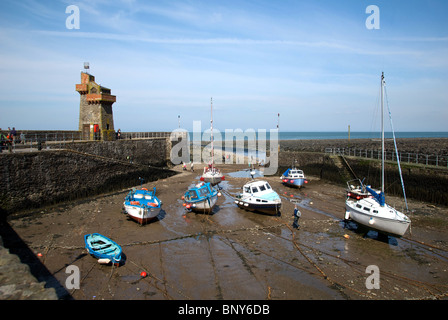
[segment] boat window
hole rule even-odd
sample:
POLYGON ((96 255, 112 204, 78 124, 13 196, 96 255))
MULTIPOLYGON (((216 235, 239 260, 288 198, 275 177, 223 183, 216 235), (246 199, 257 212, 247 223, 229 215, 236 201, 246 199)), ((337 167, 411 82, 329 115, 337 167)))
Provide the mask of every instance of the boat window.
POLYGON ((267 183, 266 184, 267 189, 271 189, 270 185, 267 183))
POLYGON ((259 187, 260 191, 265 191, 266 189, 267 188, 263 185, 260 185, 259 187))
POLYGON ((250 187, 245 187, 244 190, 244 192, 249 193, 250 193, 250 187))
POLYGON ((258 192, 258 188, 256 187, 252 187, 252 192, 254 193, 258 192))
POLYGON ((378 210, 373 210, 373 213, 378 213, 378 210))
POLYGON ((256 199, 257 202, 261 202, 261 200, 260 199, 256 199))
POLYGON ((370 212, 370 208, 364 207, 363 210, 370 212))
POLYGON ((362 208, 362 207, 360 204, 356 204, 357 209, 358 208, 362 208))
POLYGON ((199 191, 199 195, 202 197, 207 196, 209 194, 208 189, 205 188, 197 190, 199 191))
POLYGON ((189 195, 190 199, 196 199, 197 197, 197 195, 195 191, 194 190, 190 190, 192 191, 189 191, 189 195))
POLYGON ((269 201, 265 200, 262 200, 262 202, 267 203, 269 201))

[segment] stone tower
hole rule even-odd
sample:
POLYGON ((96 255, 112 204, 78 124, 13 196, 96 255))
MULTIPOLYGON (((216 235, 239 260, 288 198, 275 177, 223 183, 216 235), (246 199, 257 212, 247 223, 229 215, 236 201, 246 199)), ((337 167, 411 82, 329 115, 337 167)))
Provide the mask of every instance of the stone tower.
POLYGON ((115 135, 113 117, 112 105, 116 100, 116 96, 112 95, 110 89, 98 85, 95 81, 95 77, 85 72, 81 72, 81 84, 76 84, 76 91, 78 91, 80 95, 79 129, 82 133, 83 140, 115 140, 115 135))

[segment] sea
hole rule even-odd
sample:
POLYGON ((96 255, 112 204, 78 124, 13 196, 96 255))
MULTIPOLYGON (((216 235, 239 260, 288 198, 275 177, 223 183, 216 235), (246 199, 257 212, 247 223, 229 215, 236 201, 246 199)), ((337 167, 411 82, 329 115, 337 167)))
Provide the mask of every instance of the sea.
MULTIPOLYGON (((278 134, 278 140, 310 140, 314 139, 318 140, 335 139, 349 139, 349 132, 339 132, 335 131, 329 132, 296 132, 280 131, 278 134)), ((245 132, 222 133, 218 132, 214 132, 214 141, 241 140, 255 139, 262 138, 270 139, 270 130, 259 132, 255 130, 251 131, 246 130, 245 132)), ((448 132, 395 132, 395 138, 448 138, 448 132)), ((381 138, 381 132, 350 132, 350 139, 368 139, 381 138)), ((210 133, 209 130, 201 134, 202 141, 210 141, 210 133)), ((385 132, 385 138, 389 139, 394 137, 392 132, 385 132)), ((190 142, 197 138, 199 134, 194 135, 190 131, 190 142)))
MULTIPOLYGON (((278 140, 309 140, 344 139, 348 139, 348 132, 278 132, 278 140)), ((218 141, 218 148, 220 144, 219 141, 227 141, 233 140, 237 141, 246 140, 255 140, 259 138, 270 140, 270 131, 264 132, 250 131, 250 132, 231 134, 214 133, 214 141, 218 141)), ((448 132, 395 132, 395 138, 448 138, 448 132)), ((233 149, 236 154, 245 156, 252 155, 259 161, 266 162, 266 153, 261 151, 250 152, 247 148, 242 148, 234 145, 233 149)), ((381 132, 350 132, 350 139, 370 139, 381 138, 381 132)), ((210 148, 210 131, 208 130, 201 135, 203 143, 207 143, 206 147, 210 148)), ((385 139, 393 139, 393 132, 385 132, 385 139)), ((190 131, 190 141, 193 141, 193 137, 198 140, 198 133, 195 135, 190 131)), ((224 142, 222 142, 220 148, 225 149, 224 142)))

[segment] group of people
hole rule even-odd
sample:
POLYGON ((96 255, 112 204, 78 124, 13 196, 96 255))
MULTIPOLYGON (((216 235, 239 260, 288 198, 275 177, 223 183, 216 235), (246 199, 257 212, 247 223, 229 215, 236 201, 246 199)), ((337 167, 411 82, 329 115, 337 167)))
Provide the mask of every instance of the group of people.
MULTIPOLYGON (((185 172, 187 169, 187 165, 186 163, 182 161, 182 168, 185 172)), ((191 172, 194 172, 194 166, 193 162, 190 161, 190 168, 191 172)))
POLYGON ((9 126, 6 134, 2 131, 1 127, 0 129, 0 151, 3 151, 3 149, 8 149, 11 153, 11 150, 13 143, 20 143, 21 139, 19 138, 14 126, 12 129, 9 126))

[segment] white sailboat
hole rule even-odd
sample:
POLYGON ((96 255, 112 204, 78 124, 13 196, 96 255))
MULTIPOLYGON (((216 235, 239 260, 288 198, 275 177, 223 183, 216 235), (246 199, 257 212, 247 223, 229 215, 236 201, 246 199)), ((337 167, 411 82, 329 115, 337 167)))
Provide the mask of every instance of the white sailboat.
MULTIPOLYGON (((349 197, 346 200, 346 210, 345 219, 350 219, 370 229, 372 229, 384 234, 396 236, 400 237, 404 235, 410 226, 411 221, 409 217, 389 205, 385 203, 384 188, 384 158, 385 154, 384 141, 384 101, 383 92, 385 83, 384 78, 384 73, 382 73, 381 78, 381 127, 382 135, 381 139, 382 143, 382 157, 381 166, 382 170, 381 181, 381 192, 374 191, 370 186, 366 186, 367 191, 371 193, 374 198, 363 198, 357 201, 349 197)), ((400 170, 400 177, 401 175, 401 168, 400 170)), ((399 162, 398 167, 400 168, 399 162)))
POLYGON ((223 175, 219 169, 214 166, 214 157, 213 136, 213 109, 212 98, 211 101, 211 161, 207 168, 206 166, 200 179, 202 181, 206 182, 210 182, 212 186, 213 186, 219 183, 225 179, 224 175, 223 175))

